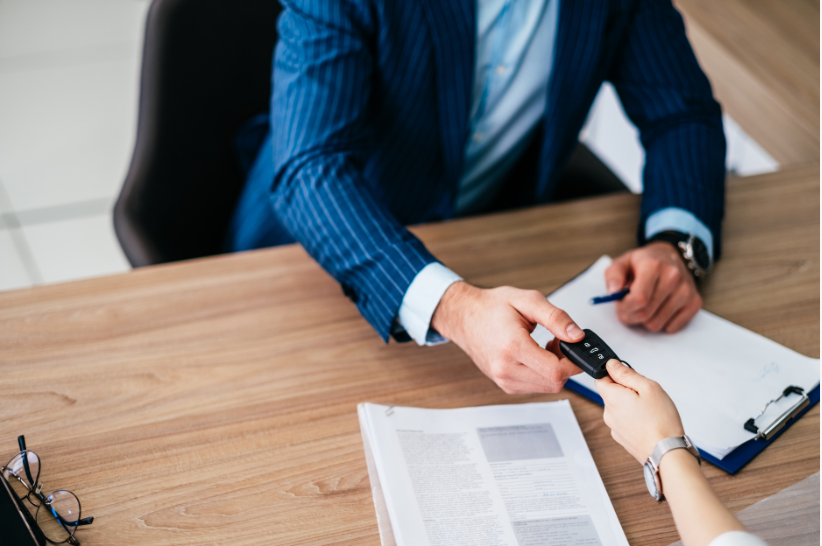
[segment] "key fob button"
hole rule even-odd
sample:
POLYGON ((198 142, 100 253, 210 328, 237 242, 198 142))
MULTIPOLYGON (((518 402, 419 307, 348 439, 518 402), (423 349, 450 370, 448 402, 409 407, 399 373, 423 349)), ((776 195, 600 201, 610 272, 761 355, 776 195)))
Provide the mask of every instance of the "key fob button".
POLYGON ((607 374, 605 368, 605 364, 611 359, 617 358, 613 350, 601 339, 594 333, 586 329, 584 331, 586 335, 584 339, 576 343, 560 342, 560 347, 563 354, 567 357, 575 364, 579 366, 587 373, 595 378, 600 378, 607 374))
POLYGON ((603 364, 612 358, 616 358, 611 352, 607 351, 600 351, 593 354, 586 354, 587 360, 597 365, 603 364))
POLYGON ((604 365, 609 359, 609 357, 602 353, 598 353, 594 355, 588 355, 587 360, 596 366, 604 365))

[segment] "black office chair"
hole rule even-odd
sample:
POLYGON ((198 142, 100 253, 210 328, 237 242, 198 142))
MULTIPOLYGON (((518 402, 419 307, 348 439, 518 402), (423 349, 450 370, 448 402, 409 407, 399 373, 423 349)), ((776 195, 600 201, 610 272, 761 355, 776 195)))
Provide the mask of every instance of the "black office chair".
MULTIPOLYGON (((222 253, 227 229, 244 182, 242 172, 233 152, 233 139, 240 125, 254 115, 268 111, 271 82, 271 59, 277 38, 276 21, 281 9, 277 0, 153 0, 147 17, 141 81, 137 138, 130 169, 114 210, 114 230, 131 264, 136 267, 222 253)), ((563 200, 626 190, 620 180, 581 143, 572 156, 554 200, 563 200)), ((521 161, 528 176, 535 176, 539 149, 535 147, 532 161, 521 161)), ((500 210, 511 206, 500 202, 500 210)))
POLYGON ((277 37, 276 22, 281 9, 277 0, 153 0, 147 16, 141 78, 137 138, 130 168, 114 210, 115 232, 131 264, 136 267, 221 253, 225 235, 243 183, 241 172, 232 150, 233 138, 241 124, 256 114, 268 111, 271 82, 271 61, 277 37))

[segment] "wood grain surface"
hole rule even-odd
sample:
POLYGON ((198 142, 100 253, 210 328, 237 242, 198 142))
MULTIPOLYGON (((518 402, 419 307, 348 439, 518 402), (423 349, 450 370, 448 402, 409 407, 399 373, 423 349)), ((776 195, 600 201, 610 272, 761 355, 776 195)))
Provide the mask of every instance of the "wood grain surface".
MULTIPOLYGON (((383 344, 334 282, 297 245, 142 269, 118 276, 0 293, 0 459, 16 452, 16 435, 25 432, 29 447, 42 457, 45 491, 63 487, 77 493, 94 524, 77 532, 84 545, 325 544, 377 545, 379 541, 355 406, 362 401, 439 408, 569 399, 631 545, 669 544, 678 539, 667 505, 655 503, 646 492, 640 466, 611 439, 599 406, 568 391, 556 395, 510 396, 499 391, 453 344, 423 349, 410 344, 383 344)), ((819 357, 819 167, 815 166, 730 182, 723 258, 704 288, 705 308, 812 357, 819 357)), ((615 255, 634 246, 639 197, 616 195, 414 228, 434 253, 469 280, 486 286, 508 284, 550 292, 604 254, 615 255)), ((815 408, 735 477, 707 464, 704 470, 720 497, 736 512, 819 471, 819 407, 815 408)))
POLYGON ((727 113, 757 142, 783 166, 819 161, 819 135, 820 74, 819 39, 820 8, 817 0, 674 0, 685 19, 689 38, 701 65, 711 81, 715 95, 727 113))

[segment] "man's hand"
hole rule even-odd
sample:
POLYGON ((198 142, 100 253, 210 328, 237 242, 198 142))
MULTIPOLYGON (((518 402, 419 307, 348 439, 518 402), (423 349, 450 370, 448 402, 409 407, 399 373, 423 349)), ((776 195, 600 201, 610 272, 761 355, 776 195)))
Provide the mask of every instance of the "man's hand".
POLYGON ((481 289, 463 282, 458 282, 451 285, 443 296, 432 318, 431 326, 441 334, 461 347, 481 370, 507 393, 555 393, 560 391, 568 378, 582 371, 561 355, 556 340, 543 350, 529 335, 540 323, 558 338, 571 342, 581 341, 585 334, 565 312, 549 303, 541 293, 508 287, 481 289))
POLYGON ((606 286, 610 294, 630 285, 630 293, 621 301, 616 303, 618 317, 625 325, 642 325, 654 332, 665 331, 671 334, 680 330, 696 315, 702 305, 702 300, 697 290, 693 275, 686 266, 679 253, 671 244, 664 242, 654 242, 640 248, 627 252, 615 260, 605 272, 606 286))
POLYGON ((684 432, 680 417, 674 403, 659 384, 639 374, 613 358, 607 364, 609 375, 596 381, 596 387, 605 404, 604 421, 612 430, 612 437, 642 464, 647 459, 659 441, 669 437, 682 436, 684 432))

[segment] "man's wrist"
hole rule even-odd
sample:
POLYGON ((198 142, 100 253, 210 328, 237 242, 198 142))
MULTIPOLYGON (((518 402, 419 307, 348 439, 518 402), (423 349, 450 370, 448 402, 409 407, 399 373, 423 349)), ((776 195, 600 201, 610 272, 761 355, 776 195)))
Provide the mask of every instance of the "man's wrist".
POLYGON ((650 215, 646 221, 644 239, 650 241, 659 234, 665 232, 676 232, 682 234, 692 234, 703 243, 708 255, 708 261, 712 262, 715 256, 713 250, 714 244, 712 231, 690 211, 675 207, 669 207, 657 211, 650 215))
POLYGON ((704 242, 698 237, 694 235, 676 231, 665 231, 656 234, 649 239, 649 243, 661 242, 671 245, 680 257, 686 267, 694 276, 698 278, 706 275, 711 268, 712 262, 711 257, 704 242))
POLYGON ((462 315, 465 311, 466 304, 475 291, 480 290, 464 281, 457 281, 450 285, 443 295, 431 319, 431 327, 445 337, 449 339, 456 340, 460 335, 459 328, 463 324, 462 315))
POLYGON ((455 282, 462 280, 457 274, 438 262, 432 262, 419 271, 406 291, 397 314, 397 324, 415 341, 420 345, 434 345, 449 341, 430 326, 434 312, 446 290, 455 282))
POLYGON ((678 263, 680 263, 685 271, 691 272, 687 267, 685 260, 681 254, 678 250, 673 244, 663 241, 647 241, 643 246, 643 248, 658 248, 662 249, 666 252, 676 255, 678 259, 678 263))

